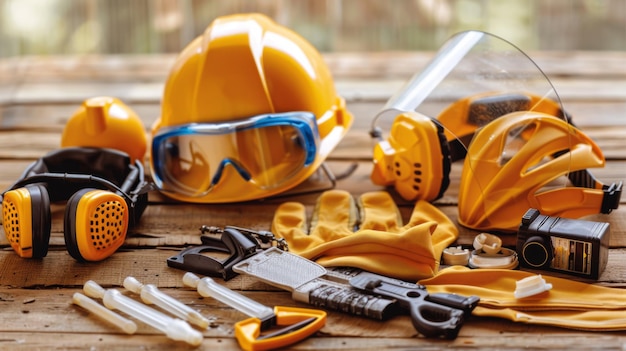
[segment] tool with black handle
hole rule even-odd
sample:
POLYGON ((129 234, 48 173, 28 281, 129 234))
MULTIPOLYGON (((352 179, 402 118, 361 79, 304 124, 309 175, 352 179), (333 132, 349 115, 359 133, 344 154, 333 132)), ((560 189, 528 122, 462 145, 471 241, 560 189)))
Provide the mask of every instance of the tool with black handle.
POLYGON ((403 281, 368 272, 362 272, 350 279, 350 285, 358 290, 396 300, 401 307, 409 311, 414 328, 423 335, 427 337, 450 339, 456 338, 463 323, 480 301, 477 296, 466 297, 455 294, 429 294, 424 286, 403 281))
POLYGON ((349 276, 340 274, 328 276, 326 268, 312 261, 292 253, 286 252, 272 247, 242 261, 233 266, 233 270, 238 273, 250 275, 266 283, 291 292, 294 300, 322 308, 339 311, 354 315, 367 317, 378 320, 385 320, 402 313, 397 304, 394 300, 361 292, 354 289, 348 284, 349 276))
POLYGON ((455 338, 464 321, 480 300, 474 296, 468 297, 452 294, 429 294, 423 286, 363 271, 358 269, 338 267, 327 269, 312 261, 294 254, 270 248, 255 255, 233 266, 235 272, 253 276, 271 285, 290 291, 294 300, 310 304, 315 306, 379 320, 385 320, 400 314, 410 313, 415 329, 427 337, 455 338))

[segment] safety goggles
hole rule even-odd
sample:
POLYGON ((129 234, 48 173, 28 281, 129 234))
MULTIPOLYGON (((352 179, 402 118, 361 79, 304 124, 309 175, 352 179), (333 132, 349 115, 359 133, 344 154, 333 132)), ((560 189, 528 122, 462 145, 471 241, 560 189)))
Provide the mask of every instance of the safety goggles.
POLYGON ((217 123, 193 123, 162 129, 153 137, 151 149, 154 181, 161 190, 196 197, 205 195, 213 189, 223 176, 226 166, 230 166, 246 181, 266 190, 278 187, 287 182, 300 171, 314 162, 319 144, 319 134, 314 114, 306 112, 290 112, 261 115, 238 121, 217 123))

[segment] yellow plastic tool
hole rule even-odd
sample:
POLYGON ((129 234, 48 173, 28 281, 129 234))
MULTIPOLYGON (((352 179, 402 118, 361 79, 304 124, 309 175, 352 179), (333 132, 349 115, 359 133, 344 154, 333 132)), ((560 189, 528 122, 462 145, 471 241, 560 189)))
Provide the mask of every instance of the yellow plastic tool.
POLYGON ((187 272, 183 278, 183 283, 188 286, 196 288, 199 294, 206 297, 211 297, 236 309, 251 317, 235 324, 235 336, 240 346, 247 351, 270 350, 285 347, 300 341, 310 336, 322 328, 326 321, 326 312, 319 310, 293 307, 277 306, 273 308, 263 305, 219 284, 209 277, 200 278, 192 273, 187 272))
POLYGON ((266 326, 259 318, 253 317, 246 319, 235 324, 235 335, 241 347, 245 350, 255 351, 264 350, 269 350, 284 347, 300 341, 312 335, 325 325, 326 317, 326 312, 319 310, 280 306, 274 307, 274 321, 270 327, 266 326))

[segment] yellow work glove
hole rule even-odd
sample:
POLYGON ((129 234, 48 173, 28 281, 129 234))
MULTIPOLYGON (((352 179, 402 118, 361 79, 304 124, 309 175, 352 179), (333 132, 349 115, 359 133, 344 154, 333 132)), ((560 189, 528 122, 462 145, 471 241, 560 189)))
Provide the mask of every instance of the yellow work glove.
POLYGON ((307 224, 305 207, 300 203, 290 202, 280 205, 275 214, 271 232, 287 241, 290 251, 328 267, 333 266, 346 266, 359 268, 387 276, 413 281, 432 276, 438 271, 440 258, 443 250, 456 240, 458 233, 456 226, 438 209, 426 201, 417 201, 409 222, 403 226, 400 213, 395 203, 389 194, 383 191, 366 193, 361 196, 358 202, 346 191, 332 190, 321 194, 315 207, 310 227, 307 224))
POLYGON ((541 274, 546 282, 552 284, 552 289, 534 296, 515 298, 516 282, 536 274, 522 271, 495 269, 481 269, 471 270, 466 267, 455 266, 443 270, 434 277, 420 280, 419 283, 425 285, 429 293, 454 293, 467 296, 474 295, 480 297, 479 305, 472 314, 478 316, 506 318, 513 321, 534 324, 586 330, 626 330, 626 295, 622 289, 604 287, 541 274))

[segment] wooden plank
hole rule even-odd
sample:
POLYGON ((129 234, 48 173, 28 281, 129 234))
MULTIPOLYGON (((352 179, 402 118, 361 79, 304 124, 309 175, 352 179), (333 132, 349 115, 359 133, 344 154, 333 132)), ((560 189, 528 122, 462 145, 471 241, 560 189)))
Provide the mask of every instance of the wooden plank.
MULTIPOLYGON (((29 290, 16 296, 14 289, 0 289, 0 304, 3 308, 3 313, 30 330, 46 333, 57 333, 69 330, 76 334, 92 333, 115 334, 124 334, 81 308, 72 304, 72 295, 77 292, 82 292, 82 286, 74 288, 60 288, 52 290, 29 290)), ((416 337, 416 332, 412 325, 408 315, 396 316, 385 322, 350 315, 329 310, 327 325, 321 331, 321 335, 329 337, 411 338, 416 337)), ((189 288, 179 289, 160 288, 160 290, 199 312, 211 321, 210 327, 202 333, 208 338, 233 338, 232 324, 247 317, 242 313, 211 298, 205 298, 189 288)), ((460 338, 474 337, 486 337, 508 332, 536 331, 545 327, 517 324, 501 319, 472 316, 461 329, 460 338)), ((286 292, 242 291, 241 294, 269 306, 280 305, 302 307, 306 308, 311 306, 294 302, 286 292)), ((545 329, 552 333, 591 336, 591 333, 549 327, 545 329)), ((138 334, 158 336, 159 332, 147 325, 138 321, 138 334)), ((16 324, 4 323, 0 327, 0 333, 16 332, 16 324)), ((135 300, 142 301, 139 297, 120 287, 114 287, 125 295, 135 300)), ((593 335, 601 335, 604 333, 593 333, 593 335)))
MULTIPOLYGON (((296 201, 303 202, 310 213, 313 209, 318 193, 295 197, 282 197, 250 202, 244 208, 237 204, 212 204, 200 205, 178 203, 153 192, 150 196, 150 203, 139 226, 130 232, 138 236, 127 243, 134 246, 147 245, 152 247, 172 245, 177 246, 199 242, 198 228, 202 225, 213 225, 218 226, 235 225, 257 229, 268 230, 276 207, 285 201, 296 201)), ((348 191, 356 196, 369 191, 385 190, 385 187, 375 185, 370 181, 371 163, 367 161, 361 161, 354 172, 349 177, 339 180, 335 188, 348 191)), ((435 202, 450 219, 456 222, 457 214, 456 208, 462 163, 455 163, 451 173, 451 183, 443 198, 435 202)), ((623 181, 626 161, 612 161, 605 168, 593 170, 594 175, 605 183, 623 181)), ((626 207, 622 206, 610 215, 600 215, 590 216, 590 220, 609 221, 614 227, 613 231, 623 232, 626 227, 626 207)), ((63 206, 53 207, 52 245, 63 245, 62 228, 63 206)), ((8 167, 0 180, 0 184, 5 188, 15 181, 28 164, 28 161, 15 161, 13 167, 8 167)), ((392 193, 403 214, 405 221, 409 218, 413 204, 400 198, 392 189, 387 189, 392 193)), ((354 162, 350 161, 333 161, 328 163, 332 171, 337 174, 344 172, 354 162)), ((459 240, 459 244, 470 244, 477 232, 460 227, 461 236, 459 240)), ((612 246, 626 246, 626 238, 620 239, 614 237, 611 242, 612 246)), ((0 243, 6 245, 6 240, 1 234, 0 243)), ((310 181, 303 185, 313 186, 314 182, 310 181)), ((622 198, 621 203, 626 203, 626 198, 622 198)))
MULTIPOLYGON (((337 181, 336 188, 346 190, 358 195, 364 192, 386 189, 384 187, 373 184, 370 179, 372 168, 371 156, 362 158, 362 160, 347 158, 348 150, 341 152, 338 157, 334 157, 325 163, 336 176, 348 172, 352 167, 357 166, 348 176, 337 181)), ((5 189, 17 181, 22 173, 35 158, 29 159, 10 159, 1 161, 6 165, 0 172, 0 188, 5 189)), ((624 181, 626 165, 626 161, 620 160, 610 160, 604 167, 590 170, 596 178, 606 184, 613 182, 624 181)), ((463 162, 454 162, 450 174, 450 186, 444 195, 444 199, 438 202, 439 204, 456 205, 456 200, 463 167, 463 162)), ((322 188, 331 184, 325 179, 311 179, 293 191, 300 191, 311 187, 322 188)), ((268 199, 257 202, 263 205, 280 203, 285 201, 285 196, 280 196, 273 199, 268 199)), ((154 191, 150 196, 151 202, 156 203, 164 201, 171 202, 154 191)), ((302 197, 307 203, 316 197, 315 194, 302 197)), ((220 205, 207 205, 207 207, 231 206, 225 203, 220 205)), ((146 163, 146 171, 149 175, 149 167, 146 163)), ((399 203, 407 204, 400 199, 398 199, 399 203)), ((31 152, 34 158, 36 153, 31 152)), ((622 203, 626 200, 622 197, 622 203)), ((353 155, 358 153, 352 151, 353 155)))
MULTIPOLYGON (((500 322, 481 327, 482 332, 493 330, 487 335, 462 335, 453 341, 416 338, 335 337, 326 337, 322 336, 308 339, 289 347, 290 350, 359 350, 363 349, 392 350, 404 349, 429 351, 435 349, 458 350, 485 350, 504 349, 514 351, 526 351, 531 344, 541 348, 557 349, 561 347, 571 350, 589 350, 590 344, 603 350, 621 350, 623 339, 618 333, 584 333, 569 331, 552 331, 548 328, 540 329, 548 334, 519 328, 511 332, 504 331, 500 334, 496 333, 502 329, 500 322)), ((32 350, 33 348, 51 350, 84 349, 100 349, 127 351, 148 348, 155 351, 189 348, 187 345, 171 341, 163 336, 149 335, 135 335, 131 336, 99 333, 87 334, 66 334, 13 332, 3 334, 2 345, 11 350, 32 350)), ((205 338, 201 346, 194 348, 194 350, 241 350, 233 338, 205 338)))
MULTIPOLYGON (((103 82, 99 81, 59 82, 43 82, 21 83, 6 99, 5 106, 29 104, 34 105, 45 103, 50 104, 73 104, 77 106, 87 98, 104 95, 120 97, 126 102, 133 104, 158 103, 162 97, 165 80, 156 82, 103 82)), ((565 107, 571 101, 579 100, 590 101, 597 99, 604 99, 610 101, 619 101, 623 100, 626 84, 623 80, 603 79, 581 79, 573 83, 571 77, 551 79, 565 107)), ((383 81, 375 79, 360 79, 335 77, 335 84, 339 95, 343 97, 349 102, 365 100, 385 103, 393 93, 399 90, 410 77, 390 79, 383 81)), ((468 89, 459 89, 457 98, 476 92, 468 89)))
MULTIPOLYGON (((13 73, 3 78, 8 84, 15 84, 13 91, 6 91, 4 98, 0 98, 0 103, 15 104, 50 102, 63 102, 76 104, 89 97, 101 95, 122 96, 126 102, 159 102, 164 83, 175 58, 171 53, 162 55, 110 56, 38 57, 15 58, 0 60, 0 70, 13 73)), ((433 52, 384 52, 365 55, 359 53, 323 54, 335 78, 339 92, 350 101, 366 98, 385 102, 392 93, 399 89, 406 80, 424 68, 433 56, 433 52)), ((623 54, 618 52, 604 52, 600 55, 583 52, 558 52, 550 53, 534 52, 530 54, 551 80, 565 102, 573 98, 592 99, 602 97, 612 99, 623 99, 625 87, 623 81, 617 78, 626 76, 626 70, 623 66, 623 54), (570 83, 575 76, 578 83, 570 83)))
MULTIPOLYGON (((326 325, 316 336, 289 348, 294 350, 317 349, 350 349, 371 348, 373 344, 382 349, 408 348, 418 350, 430 350, 434 347, 450 349, 465 349, 469 347, 479 350, 499 349, 522 350, 531 345, 540 345, 544 347, 564 347, 575 350, 581 349, 581 342, 588 347, 590 342, 602 349, 615 349, 622 341, 619 333, 599 332, 592 333, 563 329, 519 324, 497 319, 473 317, 467 320, 456 340, 436 340, 417 337, 408 316, 399 316, 383 323, 330 311, 326 325)), ((4 323, 0 326, 1 346, 19 350, 21 345, 37 346, 42 341, 41 347, 54 350, 56 345, 62 345, 66 348, 75 348, 88 346, 126 350, 150 344, 150 349, 161 350, 181 347, 185 344, 169 340, 155 330, 138 321, 138 333, 129 337, 78 307, 71 305, 71 295, 81 290, 77 288, 49 291, 33 290, 15 297, 12 290, 0 289, 0 305, 3 309, 3 315, 14 323, 4 323), (26 333, 16 330, 17 326, 34 332, 26 333)), ((233 338, 232 324, 246 316, 211 299, 201 298, 193 291, 174 289, 164 289, 163 291, 196 309, 209 318, 214 318, 210 328, 203 332, 204 340, 198 350, 211 349, 215 347, 222 349, 238 349, 233 338)), ((255 292, 245 294, 270 305, 276 303, 291 305, 285 298, 285 294, 255 292)))

